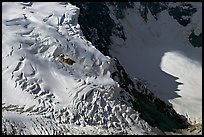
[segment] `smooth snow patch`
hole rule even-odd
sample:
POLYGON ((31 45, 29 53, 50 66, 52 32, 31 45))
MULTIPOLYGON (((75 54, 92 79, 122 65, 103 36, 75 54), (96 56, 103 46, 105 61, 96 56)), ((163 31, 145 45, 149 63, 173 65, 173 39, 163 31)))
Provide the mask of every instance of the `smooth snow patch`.
MULTIPOLYGON (((148 16, 148 20, 146 24, 136 8, 137 12, 133 9, 127 9, 125 18, 121 20, 127 40, 123 46, 118 46, 118 43, 114 44, 111 49, 111 55, 116 56, 124 67, 127 72, 132 79, 137 78, 147 81, 149 89, 158 97, 167 103, 171 103, 177 111, 184 115, 188 114, 191 119, 200 119, 202 112, 200 108, 202 108, 202 96, 201 98, 202 90, 202 79, 201 81, 202 68, 201 64, 202 60, 202 48, 195 48, 188 42, 189 31, 195 25, 189 24, 186 28, 182 26, 175 20, 169 15, 167 11, 163 11, 158 14, 158 20, 153 19, 154 18, 149 11, 148 16), (194 112, 194 108, 199 104, 200 105, 194 112), (168 53, 181 53, 179 54, 166 54, 168 53), (192 95, 191 101, 187 102, 192 95), (169 61, 173 61, 175 63, 170 63, 169 61), (162 62, 162 68, 160 65, 162 62), (182 88, 180 84, 183 84, 182 88), (183 103, 184 105, 189 107, 184 107, 183 103), (180 62, 183 61, 183 64, 180 62), (175 58, 172 60, 171 58, 175 58)), ((198 15, 194 15, 196 19, 192 20, 200 20, 202 17, 200 12, 198 11, 198 15)), ((196 22, 199 24, 200 21, 196 22)), ((112 41, 116 41, 116 39, 112 41)))

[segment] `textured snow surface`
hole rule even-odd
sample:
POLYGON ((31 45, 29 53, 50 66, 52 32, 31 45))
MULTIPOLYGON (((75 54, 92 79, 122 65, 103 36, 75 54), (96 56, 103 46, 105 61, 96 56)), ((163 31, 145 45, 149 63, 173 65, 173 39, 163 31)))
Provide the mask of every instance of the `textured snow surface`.
POLYGON ((148 21, 145 23, 137 8, 127 10, 125 18, 121 20, 127 40, 119 43, 116 38, 112 37, 113 45, 111 50, 111 54, 117 57, 126 70, 126 71, 132 79, 137 78, 144 80, 148 83, 148 88, 158 97, 167 103, 171 103, 177 112, 188 117, 193 121, 201 122, 202 118, 202 48, 195 48, 187 41, 192 29, 199 35, 202 30, 202 4, 200 3, 192 2, 193 6, 197 8, 197 12, 191 16, 191 23, 184 27, 181 25, 169 15, 167 11, 163 11, 157 15, 159 20, 154 19, 150 12, 148 14, 148 21))
POLYGON ((111 78, 109 68, 111 64, 110 58, 103 55, 88 41, 83 36, 77 20, 79 12, 78 8, 70 4, 66 5, 62 3, 41 2, 37 3, 14 3, 16 2, 9 3, 3 2, 2 7, 2 93, 2 131, 11 134, 163 134, 157 128, 153 128, 140 118, 138 112, 132 109, 132 104, 127 101, 122 103, 121 95, 128 99, 132 97, 126 92, 120 93, 121 89, 117 83, 111 78), (76 62, 71 65, 59 61, 59 55, 63 55, 76 62))

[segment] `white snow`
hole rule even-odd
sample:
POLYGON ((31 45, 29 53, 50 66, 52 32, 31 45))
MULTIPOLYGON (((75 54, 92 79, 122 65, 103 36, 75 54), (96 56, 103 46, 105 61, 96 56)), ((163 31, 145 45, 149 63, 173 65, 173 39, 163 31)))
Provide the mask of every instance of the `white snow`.
POLYGON ((202 29, 202 25, 200 23, 202 20, 201 4, 197 2, 197 7, 199 7, 198 12, 194 14, 192 18, 192 22, 186 27, 181 26, 180 24, 169 15, 167 11, 163 11, 158 14, 158 20, 153 19, 154 18, 149 11, 148 16, 148 20, 146 24, 143 19, 140 15, 137 9, 127 9, 125 18, 121 20, 122 26, 123 24, 125 34, 127 38, 123 46, 118 46, 118 43, 112 45, 111 51, 111 55, 116 56, 124 67, 126 71, 132 79, 137 78, 144 80, 148 82, 148 88, 152 90, 155 95, 167 103, 171 103, 177 112, 183 115, 188 115, 192 121, 196 119, 199 123, 202 118, 202 74, 202 48, 195 48, 189 43, 188 38, 190 32, 189 30, 196 26, 196 31, 200 31, 202 29), (183 83, 183 85, 179 84, 183 83))
POLYGON ((181 54, 177 52, 167 52, 162 58, 161 65, 161 69, 165 71, 164 72, 180 78, 176 81, 183 83, 183 85, 179 85, 177 89, 181 91, 176 91, 177 94, 181 96, 181 98, 170 99, 169 101, 173 104, 175 109, 181 114, 187 114, 191 121, 202 122, 202 111, 201 113, 202 107, 202 76, 201 78, 202 72, 202 67, 200 63, 190 59, 182 54, 181 54))
MULTIPOLYGON (((117 83, 110 77, 110 58, 105 56, 96 49, 91 43, 84 39, 77 20, 79 12, 78 8, 70 4, 64 5, 59 3, 47 2, 22 3, 14 2, 10 3, 4 2, 2 5, 2 86, 2 112, 2 128, 8 130, 8 133, 12 131, 12 125, 15 125, 17 134, 163 134, 160 130, 152 127, 139 117, 138 112, 132 109, 131 103, 122 104, 120 94, 121 89, 117 83), (70 65, 59 61, 59 55, 63 54, 76 62, 72 65, 70 65)), ((124 93, 125 98, 132 98, 129 94, 124 93)))

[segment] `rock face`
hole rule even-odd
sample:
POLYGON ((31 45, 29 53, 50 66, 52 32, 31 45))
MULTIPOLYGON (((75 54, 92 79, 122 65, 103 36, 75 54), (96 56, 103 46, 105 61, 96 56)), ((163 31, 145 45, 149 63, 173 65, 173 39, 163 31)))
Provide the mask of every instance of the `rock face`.
MULTIPOLYGON (((119 62, 117 58, 113 58, 109 51, 111 47, 111 35, 118 36, 122 42, 126 40, 121 23, 113 20, 111 16, 115 16, 127 8, 132 8, 134 4, 132 3, 123 4, 119 3, 71 3, 63 2, 59 3, 25 2, 8 3, 4 2, 2 6, 2 86, 2 134, 18 134, 22 135, 39 134, 63 135, 66 134, 139 134, 163 134, 174 129, 180 129, 188 127, 189 123, 170 106, 154 96, 150 90, 140 81, 133 82, 119 62), (121 10, 112 13, 112 10, 117 7, 121 10)), ((118 19, 123 17, 117 16, 118 19)))
POLYGON ((65 64, 72 65, 74 65, 72 64, 76 62, 74 61, 69 58, 65 58, 65 56, 63 55, 61 55, 58 57, 59 61, 63 62, 65 64))

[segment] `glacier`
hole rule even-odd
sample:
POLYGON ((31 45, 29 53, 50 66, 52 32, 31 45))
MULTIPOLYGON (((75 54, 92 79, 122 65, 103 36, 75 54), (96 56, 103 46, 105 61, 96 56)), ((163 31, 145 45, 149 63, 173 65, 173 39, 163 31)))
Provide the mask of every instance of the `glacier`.
MULTIPOLYGON (((2 97, 2 132, 5 134, 94 134, 154 134, 163 133, 158 129, 152 127, 139 117, 139 114, 133 109, 130 102, 121 103, 120 86, 110 76, 110 67, 112 62, 110 57, 104 55, 99 51, 88 41, 84 37, 77 22, 77 19, 80 9, 70 4, 66 5, 59 3, 8 3, 4 2, 2 5, 2 40, 3 45, 2 52, 2 97), (76 62, 72 65, 61 62, 58 59, 61 54, 67 56, 76 62)), ((132 97, 127 93, 123 93, 127 99, 132 97)))
MULTIPOLYGON (((126 90, 120 82, 120 75, 124 77, 124 72, 119 70, 118 61, 112 57, 104 54, 96 48, 94 44, 86 39, 82 31, 78 21, 80 10, 81 9, 67 2, 3 2, 2 5, 2 134, 9 134, 32 135, 54 135, 99 134, 109 134, 154 135, 173 134, 170 132, 164 132, 156 126, 153 126, 141 116, 142 111, 135 109, 135 102, 144 103, 140 101, 145 97, 136 96, 126 90), (74 63, 69 64, 61 60, 62 55, 66 59, 71 59, 74 63), (113 74, 119 74, 118 75, 113 78, 113 74)), ((125 52, 132 53, 126 48, 121 50, 123 44, 130 40, 131 36, 127 38, 126 42, 120 38, 112 36, 111 41, 120 47, 116 53, 125 52)), ((176 54, 166 53, 162 60, 161 66, 162 70, 172 74, 172 70, 165 63, 166 61, 171 62, 168 57, 176 54)), ((118 56, 114 53, 112 48, 111 55, 117 56, 121 63, 128 69, 128 65, 124 64, 125 60, 129 60, 129 57, 118 56)), ((171 109, 167 109, 169 115, 177 116, 171 109)), ((132 20, 128 26, 124 20, 123 26, 127 26, 125 30, 136 20, 132 20)), ((141 27, 143 33, 150 32, 145 27, 141 27)), ((136 90, 130 83, 127 90, 136 90)), ((139 42, 143 39, 141 34, 140 39, 135 38, 135 43, 139 42)), ((126 15, 126 20, 131 19, 130 15, 126 15)), ((149 35, 155 32, 154 28, 148 27, 153 30, 149 35)), ((178 104, 176 111, 181 109, 178 104)), ((195 16, 194 22, 198 19, 195 16)), ((132 30, 125 34, 132 33, 132 30)), ((149 22, 153 26, 156 24, 149 22)), ((147 105, 152 102, 146 102, 147 105)), ((152 113, 150 108, 149 113, 152 113)), ((150 116, 156 118, 157 116, 150 116)), ((160 35, 159 33, 154 35, 160 35)))

